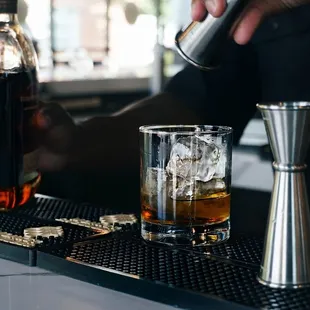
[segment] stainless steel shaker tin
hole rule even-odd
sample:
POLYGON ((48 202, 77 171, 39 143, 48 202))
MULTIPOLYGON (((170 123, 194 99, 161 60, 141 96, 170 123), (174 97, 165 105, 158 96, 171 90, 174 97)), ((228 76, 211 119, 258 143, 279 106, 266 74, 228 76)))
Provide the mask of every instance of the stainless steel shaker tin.
POLYGON ((210 70, 215 69, 220 65, 221 57, 226 45, 229 36, 232 32, 237 21, 249 0, 227 0, 227 3, 225 12, 221 17, 216 18, 209 14, 206 17, 202 22, 193 22, 177 33, 175 40, 176 47, 180 55, 189 63, 203 70, 210 70))

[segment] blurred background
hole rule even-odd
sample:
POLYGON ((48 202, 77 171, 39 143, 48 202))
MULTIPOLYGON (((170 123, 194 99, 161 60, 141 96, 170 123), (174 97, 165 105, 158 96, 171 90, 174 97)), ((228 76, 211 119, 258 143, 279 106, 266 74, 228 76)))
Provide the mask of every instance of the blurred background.
MULTIPOLYGON (((35 44, 39 57, 40 71, 39 75, 41 96, 42 100, 55 101, 61 104, 77 121, 84 120, 95 115, 110 114, 139 99, 161 91, 166 80, 184 67, 185 63, 178 55, 174 47, 174 39, 176 32, 190 20, 190 0, 19 0, 19 18, 22 25, 35 44)), ((270 191, 273 179, 269 155, 264 146, 268 142, 261 118, 258 113, 249 124, 242 138, 240 147, 234 150, 233 173, 233 186, 270 191)), ((77 197, 76 187, 72 186, 72 182, 77 182, 75 177, 70 176, 70 182, 59 182, 59 176, 48 175, 40 189, 56 196, 78 199, 90 199, 92 193, 87 189, 84 196, 77 197)), ((100 176, 97 184, 100 188, 100 176)), ((61 174, 61 180, 66 177, 61 174)))
POLYGON ((107 111, 111 109, 117 109, 122 102, 114 102, 111 107, 109 100, 104 102, 102 95, 113 94, 120 95, 129 94, 137 97, 160 91, 165 79, 180 70, 184 64, 174 49, 174 35, 190 17, 190 1, 168 0, 103 0, 19 0, 19 19, 24 28, 34 41, 39 55, 41 91, 44 98, 49 99, 67 99, 62 102, 68 109, 75 110, 101 108, 107 111), (69 99, 79 96, 79 100, 74 102, 69 99))

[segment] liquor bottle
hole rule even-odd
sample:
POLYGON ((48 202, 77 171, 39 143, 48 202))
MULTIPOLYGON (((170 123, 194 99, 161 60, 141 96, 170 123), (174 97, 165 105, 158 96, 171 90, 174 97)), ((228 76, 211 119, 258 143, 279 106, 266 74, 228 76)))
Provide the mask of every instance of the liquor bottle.
POLYGON ((37 112, 39 107, 38 95, 37 64, 37 57, 31 40, 26 37, 18 21, 17 12, 17 0, 0 0, 0 209, 12 209, 18 206, 23 205, 33 197, 40 183, 41 178, 40 173, 36 171, 37 155, 38 154, 36 142, 36 120, 38 116, 37 112))

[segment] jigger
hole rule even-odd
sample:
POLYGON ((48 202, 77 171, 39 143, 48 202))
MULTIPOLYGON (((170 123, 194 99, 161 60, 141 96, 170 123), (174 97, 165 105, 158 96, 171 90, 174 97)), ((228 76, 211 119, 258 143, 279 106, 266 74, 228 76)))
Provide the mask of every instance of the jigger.
POLYGON ((273 189, 270 204, 269 215, 262 262, 258 278, 259 282, 272 288, 298 288, 310 286, 310 214, 304 173, 306 169, 305 161, 310 141, 310 102, 281 102, 276 104, 259 104, 257 108, 261 111, 274 159, 273 167, 275 171, 273 189))

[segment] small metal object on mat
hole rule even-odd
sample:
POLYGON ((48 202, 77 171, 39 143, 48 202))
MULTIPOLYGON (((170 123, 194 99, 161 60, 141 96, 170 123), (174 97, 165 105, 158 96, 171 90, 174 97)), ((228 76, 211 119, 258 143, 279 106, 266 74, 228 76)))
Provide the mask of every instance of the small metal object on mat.
POLYGON ((0 232, 0 242, 4 242, 7 243, 24 247, 29 248, 33 248, 39 243, 41 243, 41 241, 38 241, 34 239, 17 235, 15 235, 5 232, 0 232))
POLYGON ((88 220, 77 218, 68 219, 66 218, 58 218, 60 219, 56 219, 56 221, 73 224, 74 225, 85 227, 99 232, 103 234, 107 234, 111 232, 110 228, 106 225, 102 223, 97 222, 93 222, 88 220))
POLYGON ((118 214, 114 215, 109 215, 101 216, 100 218, 100 222, 103 224, 113 225, 118 224, 122 225, 127 224, 131 224, 131 225, 137 222, 137 219, 135 215, 131 214, 118 214))
POLYGON ((58 237, 62 237, 64 234, 63 228, 60 226, 47 226, 43 227, 36 227, 28 228, 24 230, 24 237, 27 238, 34 238, 41 237, 46 238, 53 237, 57 238, 58 237))

